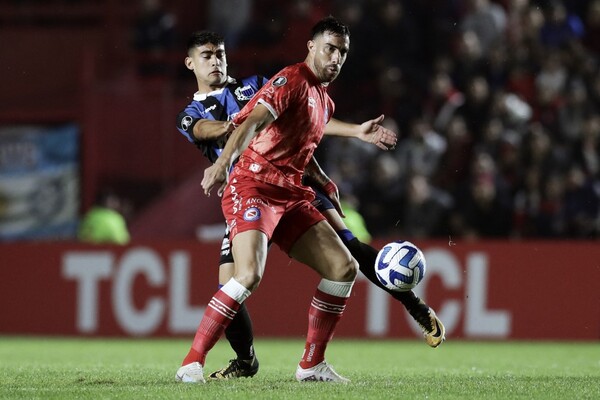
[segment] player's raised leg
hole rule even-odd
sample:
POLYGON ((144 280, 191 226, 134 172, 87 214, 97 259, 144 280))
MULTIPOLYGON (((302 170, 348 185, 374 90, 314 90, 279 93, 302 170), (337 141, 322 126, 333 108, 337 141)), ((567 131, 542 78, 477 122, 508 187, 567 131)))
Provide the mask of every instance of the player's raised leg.
POLYGON ((361 242, 356 237, 344 243, 358 262, 360 271, 374 284, 391 295, 395 299, 401 302, 409 313, 418 324, 422 330, 425 341, 429 346, 434 348, 439 346, 445 339, 445 327, 432 308, 430 307, 411 290, 406 292, 394 291, 387 288, 376 278, 374 266, 378 251, 371 246, 361 242))
POLYGON ((360 242, 347 227, 333 206, 325 196, 317 191, 317 195, 321 202, 322 209, 319 210, 338 234, 345 245, 359 264, 359 268, 363 275, 378 287, 387 292, 395 299, 401 302, 409 313, 418 324, 422 330, 425 341, 429 346, 434 348, 439 346, 445 339, 445 327, 432 308, 430 307, 412 291, 401 292, 391 290, 384 286, 377 278, 375 272, 375 262, 379 251, 367 244, 360 242))

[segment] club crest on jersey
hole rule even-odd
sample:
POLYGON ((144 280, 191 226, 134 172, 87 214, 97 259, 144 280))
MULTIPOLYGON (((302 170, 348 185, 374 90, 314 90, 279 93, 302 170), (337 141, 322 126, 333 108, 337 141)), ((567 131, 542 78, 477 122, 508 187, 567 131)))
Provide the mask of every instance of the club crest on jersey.
POLYGON ((251 165, 250 163, 249 170, 252 172, 257 173, 261 170, 261 166, 260 165, 256 163, 252 163, 251 165))
POLYGON ((287 82, 287 78, 283 76, 278 76, 273 82, 273 86, 275 86, 279 87, 285 85, 287 82))
POLYGON ((181 120, 181 128, 186 131, 188 130, 188 129, 191 125, 193 121, 193 119, 191 116, 187 115, 181 120))
POLYGON ((260 209, 256 207, 251 207, 245 211, 243 215, 243 219, 246 221, 255 221, 259 219, 260 219, 261 215, 260 209))
POLYGON ((235 89, 234 93, 238 101, 247 101, 251 99, 254 96, 255 92, 253 88, 249 85, 245 85, 247 86, 239 87, 235 89))

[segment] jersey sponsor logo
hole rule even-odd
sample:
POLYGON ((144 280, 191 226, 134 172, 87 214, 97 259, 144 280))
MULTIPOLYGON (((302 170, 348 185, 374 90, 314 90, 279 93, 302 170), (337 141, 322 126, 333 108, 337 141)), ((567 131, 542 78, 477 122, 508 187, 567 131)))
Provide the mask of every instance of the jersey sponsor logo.
POLYGON ((217 105, 215 104, 205 109, 203 113, 205 114, 208 113, 213 110, 216 109, 217 105))
POLYGON ((285 85, 287 82, 287 78, 283 76, 278 76, 273 82, 273 86, 279 87, 285 85))
POLYGON ((247 85, 242 87, 238 87, 234 92, 235 95, 239 102, 240 101, 247 101, 251 99, 254 95, 255 94, 254 89, 249 85, 247 85))
POLYGON ((246 205, 256 204, 260 204, 270 207, 269 203, 263 199, 261 198, 253 197, 246 200, 246 205))
POLYGON ((268 201, 261 198, 254 197, 247 200, 246 201, 244 205, 249 206, 253 204, 259 204, 268 207, 275 215, 277 212, 275 208, 276 207, 271 206, 268 201))
POLYGON ((260 219, 261 215, 260 209, 256 207, 251 207, 245 211, 243 215, 243 219, 246 221, 255 221, 259 219, 260 219))
POLYGON ((191 125, 193 121, 193 119, 191 116, 187 115, 181 120, 181 128, 186 131, 188 130, 188 129, 191 125))

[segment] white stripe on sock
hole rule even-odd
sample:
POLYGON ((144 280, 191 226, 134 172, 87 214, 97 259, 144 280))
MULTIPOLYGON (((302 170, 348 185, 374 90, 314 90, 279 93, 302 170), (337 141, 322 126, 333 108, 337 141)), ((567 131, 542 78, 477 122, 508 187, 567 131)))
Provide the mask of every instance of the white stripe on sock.
POLYGON ((328 280, 323 278, 318 285, 318 289, 323 292, 334 296, 348 298, 350 295, 354 282, 355 281, 347 282, 339 282, 328 280))
POLYGON ((240 304, 242 303, 250 296, 251 292, 232 277, 221 289, 223 292, 240 304))

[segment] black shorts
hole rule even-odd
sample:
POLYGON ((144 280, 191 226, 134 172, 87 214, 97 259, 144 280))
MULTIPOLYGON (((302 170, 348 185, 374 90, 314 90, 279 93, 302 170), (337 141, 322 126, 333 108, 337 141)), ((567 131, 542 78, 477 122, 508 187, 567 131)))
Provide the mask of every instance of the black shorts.
MULTIPOLYGON (((323 193, 319 187, 311 185, 312 188, 315 192, 315 198, 312 202, 312 205, 321 213, 327 210, 336 208, 335 207, 325 193, 323 193)), ((230 263, 234 263, 233 255, 231 249, 231 244, 229 234, 229 230, 227 226, 225 232, 222 242, 220 254, 219 265, 230 263)))

